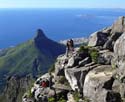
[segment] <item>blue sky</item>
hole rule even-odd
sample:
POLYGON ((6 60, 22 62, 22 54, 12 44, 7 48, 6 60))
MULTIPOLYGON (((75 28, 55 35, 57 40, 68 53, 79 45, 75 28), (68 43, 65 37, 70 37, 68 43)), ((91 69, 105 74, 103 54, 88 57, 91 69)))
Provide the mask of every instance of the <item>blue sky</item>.
POLYGON ((125 8, 125 0, 0 0, 0 8, 125 8))

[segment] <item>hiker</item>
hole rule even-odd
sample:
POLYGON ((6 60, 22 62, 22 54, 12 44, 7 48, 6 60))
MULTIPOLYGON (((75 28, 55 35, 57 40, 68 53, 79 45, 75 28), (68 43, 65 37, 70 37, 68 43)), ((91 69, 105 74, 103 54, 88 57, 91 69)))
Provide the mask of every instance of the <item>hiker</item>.
POLYGON ((47 85, 46 81, 42 81, 41 84, 42 87, 45 88, 47 87, 47 85))
POLYGON ((52 87, 52 81, 53 77, 51 73, 48 74, 50 75, 49 82, 49 86, 51 90, 52 87))
POLYGON ((74 43, 72 39, 70 39, 70 51, 74 51, 74 43))
POLYGON ((66 56, 68 57, 69 52, 73 52, 74 50, 74 43, 72 39, 71 39, 67 41, 66 48, 66 56))
POLYGON ((68 40, 66 44, 66 55, 68 58, 68 54, 70 49, 70 41, 68 40))

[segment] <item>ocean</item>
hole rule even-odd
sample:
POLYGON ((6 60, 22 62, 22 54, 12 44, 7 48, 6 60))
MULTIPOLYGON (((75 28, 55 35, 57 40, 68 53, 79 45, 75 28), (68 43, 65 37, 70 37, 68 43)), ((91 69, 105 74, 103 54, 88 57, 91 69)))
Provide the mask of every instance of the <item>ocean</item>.
POLYGON ((125 16, 125 10, 123 9, 58 9, 55 8, 51 9, 0 9, 0 49, 5 48, 19 44, 28 40, 28 39, 32 39, 35 35, 37 29, 42 29, 48 37, 56 41, 72 38, 87 37, 92 33, 105 27, 107 27, 111 25, 119 16, 125 16))

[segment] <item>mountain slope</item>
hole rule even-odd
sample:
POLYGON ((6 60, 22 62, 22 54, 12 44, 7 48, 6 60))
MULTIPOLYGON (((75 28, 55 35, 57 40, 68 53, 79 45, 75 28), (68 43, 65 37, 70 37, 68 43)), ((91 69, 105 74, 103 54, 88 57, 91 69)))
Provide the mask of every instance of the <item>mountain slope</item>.
POLYGON ((42 30, 39 29, 35 38, 19 45, 15 47, 4 50, 0 52, 0 72, 1 72, 0 76, 0 80, 1 80, 5 77, 2 76, 9 75, 13 75, 15 74, 20 76, 30 74, 28 73, 32 73, 33 77, 35 77, 40 73, 45 73, 51 65, 55 60, 55 59, 59 54, 64 53, 65 49, 65 47, 64 46, 57 43, 51 40, 46 37, 42 30))

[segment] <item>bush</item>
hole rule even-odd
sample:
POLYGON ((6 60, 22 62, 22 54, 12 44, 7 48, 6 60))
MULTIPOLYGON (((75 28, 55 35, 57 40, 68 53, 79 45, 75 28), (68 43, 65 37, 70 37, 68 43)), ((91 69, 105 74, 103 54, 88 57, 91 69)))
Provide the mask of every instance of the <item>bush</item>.
POLYGON ((93 62, 98 63, 98 61, 99 53, 97 49, 91 49, 90 51, 90 55, 93 62))
POLYGON ((78 52, 80 53, 83 52, 81 53, 88 52, 89 48, 88 46, 82 46, 84 45, 80 46, 79 51, 78 52))
POLYGON ((64 97, 63 95, 59 100, 58 102, 67 102, 67 101, 64 97))
POLYGON ((58 82, 61 84, 63 84, 67 86, 70 86, 69 83, 65 77, 66 76, 62 76, 58 82))
POLYGON ((73 96, 76 102, 78 102, 80 98, 78 97, 80 96, 79 92, 75 91, 73 94, 73 96))
POLYGON ((51 97, 49 97, 48 100, 48 102, 55 102, 55 98, 51 97))

